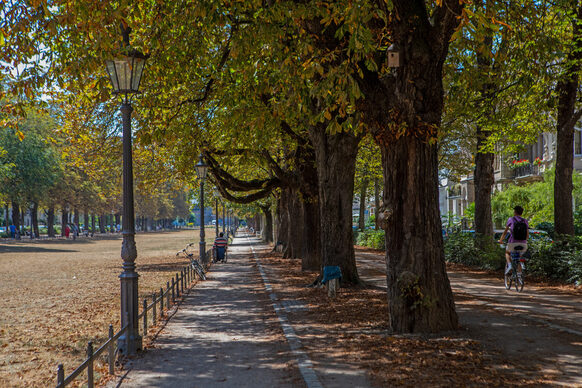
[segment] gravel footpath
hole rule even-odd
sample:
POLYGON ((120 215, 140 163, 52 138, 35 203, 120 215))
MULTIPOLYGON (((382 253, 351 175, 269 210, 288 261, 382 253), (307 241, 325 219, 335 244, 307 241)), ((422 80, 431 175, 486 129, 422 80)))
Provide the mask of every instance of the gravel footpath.
POLYGON ((247 238, 236 238, 229 250, 229 259, 227 263, 214 264, 206 281, 199 282, 185 298, 178 311, 162 331, 152 347, 126 365, 127 371, 119 381, 110 382, 108 387, 300 387, 307 386, 300 373, 296 359, 287 341, 256 267, 247 238))

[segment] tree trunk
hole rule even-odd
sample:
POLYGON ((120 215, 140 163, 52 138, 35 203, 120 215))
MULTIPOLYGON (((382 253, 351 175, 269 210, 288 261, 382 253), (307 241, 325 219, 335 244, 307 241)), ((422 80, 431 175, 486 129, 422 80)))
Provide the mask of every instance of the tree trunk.
POLYGON ((277 230, 277 244, 281 243, 286 247, 288 243, 288 229, 289 225, 288 214, 287 206, 288 206, 287 200, 288 190, 282 189, 279 197, 277 203, 277 223, 278 221, 277 230))
POLYGON ((287 200, 287 218, 288 222, 287 233, 287 242, 284 254, 284 258, 294 259, 297 258, 301 258, 303 242, 303 235, 301 226, 303 225, 303 214, 301 201, 296 190, 290 189, 285 189, 288 191, 287 200))
POLYGON ((64 237, 65 235, 65 228, 68 224, 69 216, 68 210, 68 206, 67 204, 63 204, 61 208, 61 236, 64 237))
POLYGON ((364 231, 365 229, 365 218, 366 200, 368 181, 366 177, 362 182, 359 195, 360 197, 359 214, 359 218, 358 222, 360 231, 364 231))
POLYGON ((90 217, 88 209, 85 207, 83 214, 84 214, 84 225, 83 230, 89 230, 89 219, 90 217))
POLYGON ((47 210, 47 231, 48 237, 55 237, 55 231, 54 227, 55 217, 54 205, 50 205, 50 206, 47 210))
POLYGON ((99 217, 99 225, 100 233, 104 234, 105 232, 106 234, 106 227, 105 214, 101 214, 99 217))
MULTIPOLYGON (((487 245, 491 245, 493 237, 493 226, 491 204, 491 199, 492 189, 494 182, 494 171, 493 167, 494 153, 486 153, 478 152, 475 156, 475 173, 474 177, 475 191, 475 232, 477 237, 476 242, 481 249, 485 249, 487 245)), ((478 147, 485 142, 488 134, 484 134, 478 127, 477 134, 477 145, 478 147)))
POLYGON ((40 236, 38 222, 38 204, 35 202, 32 203, 31 214, 31 222, 32 220, 31 232, 35 234, 33 235, 38 238, 40 236))
POLYGON ((93 212, 91 215, 91 233, 95 233, 96 223, 96 216, 93 212))
POLYGON ((381 205, 380 204, 380 188, 378 180, 378 178, 374 178, 374 191, 375 211, 375 219, 374 226, 375 230, 379 230, 379 224, 378 213, 381 205))
POLYGON ((350 133, 326 134, 326 128, 322 125, 310 127, 310 136, 316 153, 319 194, 319 201, 321 229, 320 234, 321 258, 322 266, 340 266, 343 284, 359 284, 359 279, 355 261, 353 240, 352 221, 352 207, 357 146, 361 138, 350 133))
POLYGON ((265 226, 262 234, 263 238, 263 239, 266 243, 270 243, 273 242, 273 218, 270 206, 261 206, 265 219, 265 226))
POLYGON ((17 232, 21 233, 20 227, 21 228, 20 207, 17 201, 12 201, 12 222, 16 228, 17 232))
MULTIPOLYGON (((491 131, 484 129, 483 125, 478 122, 476 128, 477 146, 475 158, 474 186, 475 196, 475 205, 474 226, 477 238, 476 242, 478 249, 487 251, 493 243, 493 225, 491 207, 491 197, 494 180, 494 154, 490 152, 482 152, 482 148, 486 144, 491 133, 491 131)), ((481 45, 477 51, 477 62, 481 75, 485 79, 479 91, 481 95, 482 122, 486 123, 490 120, 492 109, 491 99, 495 88, 493 81, 490 77, 493 72, 492 65, 492 56, 488 55, 493 51, 493 40, 489 29, 484 37, 481 45)), ((491 4, 484 6, 483 2, 476 2, 476 6, 487 13, 487 15, 492 17, 491 4)))
POLYGON ((573 184, 572 180, 573 170, 573 146, 574 128, 578 120, 574 118, 579 84, 580 61, 582 56, 582 7, 571 10, 576 13, 572 21, 572 40, 573 46, 567 58, 565 73, 556 85, 556 91, 558 96, 557 119, 556 159, 554 189, 554 218, 556 235, 574 235, 574 227, 572 201, 573 184))
POLYGON ((75 207, 74 210, 73 222, 76 227, 76 234, 78 234, 80 223, 80 218, 79 209, 75 207))
POLYGON ((388 149, 382 148, 385 179, 384 202, 386 206, 386 243, 387 281, 391 328, 397 332, 438 331, 457 327, 457 316, 455 312, 452 293, 446 272, 438 204, 437 167, 437 147, 412 137, 403 137, 388 149))
POLYGON ((320 229, 320 213, 319 204, 317 198, 305 198, 303 202, 303 236, 302 265, 302 270, 307 271, 321 271, 320 229))
POLYGON ((399 18, 392 23, 391 39, 399 47, 400 65, 387 75, 366 71, 360 82, 365 99, 361 108, 365 119, 381 150, 384 178, 383 210, 381 224, 386 231, 386 256, 389 317, 391 329, 396 332, 433 332, 456 329, 458 324, 451 288, 446 272, 438 197, 438 172, 437 141, 443 106, 442 68, 448 52, 450 37, 459 23, 455 13, 461 14, 462 2, 445 1, 433 16, 440 21, 429 20, 425 9, 416 2, 392 1, 399 18))

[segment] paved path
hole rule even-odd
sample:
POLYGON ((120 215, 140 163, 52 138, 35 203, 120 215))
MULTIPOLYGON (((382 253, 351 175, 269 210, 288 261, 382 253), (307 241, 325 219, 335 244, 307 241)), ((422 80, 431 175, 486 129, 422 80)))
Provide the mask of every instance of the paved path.
MULTIPOLYGON (((229 262, 213 265, 206 281, 198 283, 180 306, 178 311, 156 340, 153 347, 127 365, 128 372, 118 381, 110 383, 107 387, 203 387, 305 387, 309 388, 332 387, 369 387, 368 381, 362 371, 347 379, 342 379, 342 373, 330 373, 330 362, 312 362, 304 350, 301 341, 285 314, 285 309, 269 286, 269 280, 253 251, 267 248, 244 236, 235 239, 229 250, 229 262)), ((334 365, 337 369, 342 370, 341 365, 334 365)))

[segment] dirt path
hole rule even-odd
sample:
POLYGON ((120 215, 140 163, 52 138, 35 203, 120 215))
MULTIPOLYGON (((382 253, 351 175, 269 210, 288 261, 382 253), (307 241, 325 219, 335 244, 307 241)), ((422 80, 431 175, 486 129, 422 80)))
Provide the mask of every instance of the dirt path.
MULTIPOLYGON (((549 385, 582 386, 582 294, 559 291, 555 289, 550 290, 526 283, 523 293, 505 290, 501 276, 497 278, 481 273, 470 273, 449 270, 448 274, 454 294, 461 327, 469 337, 477 339, 483 343, 485 347, 498 351, 508 359, 519 359, 523 369, 519 372, 525 377, 542 373, 549 385)), ((385 264, 383 255, 357 250, 356 255, 360 274, 364 280, 385 289, 385 264)))

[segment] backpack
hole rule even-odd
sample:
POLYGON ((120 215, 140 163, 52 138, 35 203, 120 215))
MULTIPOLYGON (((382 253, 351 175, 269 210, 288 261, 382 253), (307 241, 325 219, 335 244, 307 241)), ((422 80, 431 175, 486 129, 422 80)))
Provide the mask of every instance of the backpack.
POLYGON ((513 239, 516 240, 526 240, 528 227, 523 218, 519 218, 514 217, 514 222, 512 230, 513 239))

